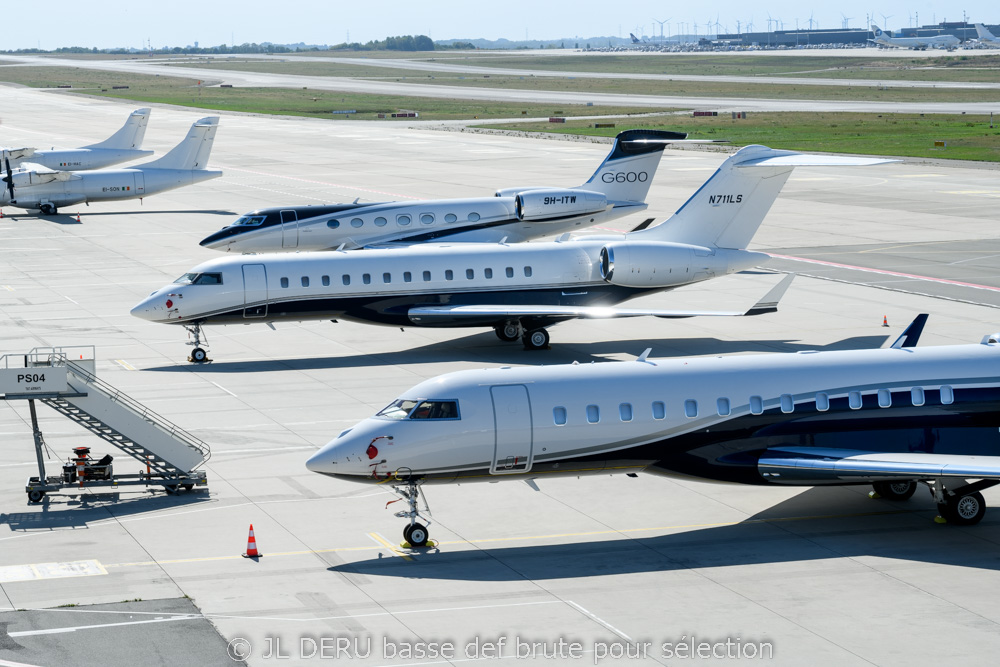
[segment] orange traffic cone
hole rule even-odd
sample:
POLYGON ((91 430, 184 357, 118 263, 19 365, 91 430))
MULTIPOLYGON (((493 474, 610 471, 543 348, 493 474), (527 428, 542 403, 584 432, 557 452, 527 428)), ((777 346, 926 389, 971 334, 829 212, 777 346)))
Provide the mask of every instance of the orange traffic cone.
POLYGON ((77 222, 81 222, 80 216, 78 212, 77 214, 76 219, 77 222))
POLYGON ((888 327, 890 326, 887 321, 887 316, 884 315, 882 327, 888 327))
POLYGON ((253 525, 250 523, 247 549, 243 556, 245 558, 256 558, 261 557, 264 555, 258 552, 255 540, 253 525))

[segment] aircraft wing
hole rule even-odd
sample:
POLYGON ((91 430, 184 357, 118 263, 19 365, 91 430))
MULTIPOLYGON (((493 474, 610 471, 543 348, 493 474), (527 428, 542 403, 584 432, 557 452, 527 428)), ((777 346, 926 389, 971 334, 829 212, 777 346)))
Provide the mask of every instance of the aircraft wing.
POLYGON ((765 450, 758 461, 758 468, 761 473, 791 482, 800 478, 851 479, 864 480, 889 478, 918 479, 942 477, 988 479, 1000 479, 1000 456, 952 455, 914 452, 908 453, 877 453, 855 450, 812 448, 778 447, 765 450))
POLYGON ((408 316, 414 322, 426 322, 435 320, 470 321, 481 321, 487 319, 514 319, 522 317, 584 318, 597 319, 648 316, 664 318, 683 318, 705 316, 748 316, 775 312, 779 301, 786 291, 796 274, 789 274, 749 309, 738 311, 686 310, 674 310, 635 308, 624 308, 612 306, 573 306, 520 304, 514 305, 456 305, 422 306, 409 309, 408 316))

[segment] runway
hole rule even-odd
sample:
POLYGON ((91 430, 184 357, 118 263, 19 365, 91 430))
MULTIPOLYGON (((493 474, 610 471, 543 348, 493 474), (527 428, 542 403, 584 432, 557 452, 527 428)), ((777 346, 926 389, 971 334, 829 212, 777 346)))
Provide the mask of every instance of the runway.
MULTIPOLYGON (((530 353, 479 330, 396 329, 328 322, 209 329, 211 365, 187 365, 184 329, 146 323, 127 313, 141 297, 217 253, 197 246, 199 239, 253 208, 273 205, 490 195, 498 187, 538 183, 572 186, 584 181, 607 153, 607 144, 440 131, 428 127, 223 114, 210 165, 226 172, 218 179, 139 201, 64 208, 56 217, 38 218, 5 207, 0 224, 0 337, 3 353, 22 354, 36 346, 95 345, 99 377, 210 443, 209 490, 168 497, 161 492, 61 493, 29 506, 23 488, 35 462, 26 404, 0 405, 4 456, 0 470, 0 661, 35 665, 232 664, 226 645, 251 649, 246 664, 317 664, 322 644, 348 640, 339 661, 360 665, 435 665, 516 660, 518 664, 664 665, 679 662, 676 650, 693 640, 773 654, 773 664, 849 665, 975 662, 1000 649, 1000 601, 985 593, 1000 586, 1000 489, 984 492, 992 506, 982 524, 969 528, 936 525, 934 504, 924 491, 904 505, 868 499, 866 487, 822 489, 748 488, 642 476, 551 480, 533 490, 517 482, 429 488, 436 549, 413 555, 398 548, 402 526, 386 488, 328 480, 306 470, 303 463, 315 449, 421 380, 452 370, 501 365, 630 360, 652 346, 652 357, 874 347, 897 335, 918 312, 931 314, 921 345, 972 343, 1000 329, 996 167, 905 162, 862 168, 814 168, 795 171, 750 247, 781 255, 768 266, 800 273, 776 313, 761 317, 569 322, 552 328, 552 350, 530 353), (241 559, 251 522, 263 559, 241 559)), ((76 146, 106 137, 138 105, 6 87, 0 145, 76 146)), ((710 176, 727 153, 667 150, 650 191, 650 210, 616 222, 624 231, 650 215, 662 221, 710 176)), ((735 308, 751 304, 765 292, 775 276, 752 271, 648 299, 659 307, 735 308)), ((205 111, 153 106, 144 146, 163 154, 205 111)), ((55 465, 90 437, 42 406, 38 417, 55 465)), ((122 453, 115 465, 139 467, 122 453)))

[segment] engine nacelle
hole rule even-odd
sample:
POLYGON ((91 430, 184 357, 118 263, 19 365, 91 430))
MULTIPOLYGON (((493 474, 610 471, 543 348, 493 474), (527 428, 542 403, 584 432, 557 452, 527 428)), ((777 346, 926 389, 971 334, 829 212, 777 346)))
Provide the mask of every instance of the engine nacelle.
POLYGON ((641 288, 667 287, 673 285, 680 285, 709 278, 716 275, 728 273, 728 259, 724 256, 727 252, 693 245, 662 242, 643 241, 611 243, 602 248, 600 254, 600 275, 606 282, 619 286, 641 288))
POLYGON ((583 215, 599 213, 605 211, 607 207, 607 197, 602 193, 580 190, 548 189, 523 192, 515 196, 515 212, 519 220, 530 221, 538 221, 575 215, 583 215))
POLYGON ((11 177, 15 190, 20 187, 29 187, 51 182, 57 180, 67 180, 67 178, 62 178, 61 174, 65 173, 67 177, 70 174, 63 172, 39 172, 32 170, 11 171, 11 177))

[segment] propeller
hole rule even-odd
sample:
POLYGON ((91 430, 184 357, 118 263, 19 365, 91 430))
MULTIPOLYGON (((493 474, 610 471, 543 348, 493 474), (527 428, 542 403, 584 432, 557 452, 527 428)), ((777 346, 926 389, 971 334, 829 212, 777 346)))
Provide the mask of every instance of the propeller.
POLYGON ((9 158, 5 157, 6 176, 1 180, 6 184, 9 195, 9 200, 14 201, 14 189, 12 171, 10 165, 9 158))

